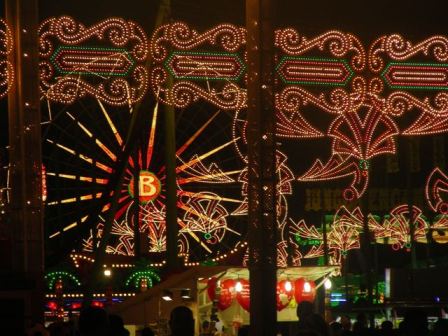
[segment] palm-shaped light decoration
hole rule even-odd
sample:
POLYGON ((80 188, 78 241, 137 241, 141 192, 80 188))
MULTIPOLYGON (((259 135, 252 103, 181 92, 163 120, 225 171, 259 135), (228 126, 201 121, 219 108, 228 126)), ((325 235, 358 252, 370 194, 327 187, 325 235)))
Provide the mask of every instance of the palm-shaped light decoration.
POLYGON ((55 289, 55 284, 60 283, 58 284, 62 284, 64 280, 69 280, 69 281, 77 286, 80 286, 81 284, 80 280, 74 275, 69 272, 65 271, 49 271, 45 276, 46 282, 47 280, 48 287, 50 290, 55 289))
POLYGON ((157 270, 153 268, 148 266, 140 267, 136 266, 134 270, 129 276, 126 281, 126 286, 130 286, 132 285, 137 289, 138 289, 142 292, 147 290, 147 288, 152 288, 154 281, 160 282, 161 280, 157 270))
POLYGON ((49 290, 54 290, 56 296, 57 306, 56 316, 59 320, 63 319, 65 315, 64 306, 63 294, 64 288, 64 279, 70 283, 75 284, 78 288, 81 284, 80 280, 74 275, 69 272, 61 270, 57 271, 48 271, 44 278, 47 282, 49 290))

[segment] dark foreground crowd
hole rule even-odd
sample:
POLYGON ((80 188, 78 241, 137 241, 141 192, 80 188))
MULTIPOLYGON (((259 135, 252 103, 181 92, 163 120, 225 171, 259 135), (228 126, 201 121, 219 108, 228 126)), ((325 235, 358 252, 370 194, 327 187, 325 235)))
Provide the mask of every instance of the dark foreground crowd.
MULTIPOLYGON (((124 326, 123 319, 117 315, 109 314, 102 308, 94 307, 89 307, 82 310, 77 323, 71 322, 55 322, 49 325, 48 328, 44 328, 41 324, 37 324, 27 331, 26 336, 130 336, 129 332, 124 326)), ((171 336, 194 336, 194 320, 192 311, 188 307, 182 306, 178 306, 171 311, 169 325, 171 332, 171 336)), ((139 336, 155 336, 155 333, 149 327, 145 327, 143 330, 139 331, 139 336)))
MULTIPOLYGON (((367 317, 363 314, 359 314, 353 326, 348 316, 343 316, 339 322, 326 323, 322 316, 313 311, 313 305, 308 302, 301 302, 297 308, 298 321, 296 336, 448 336, 448 319, 439 319, 429 331, 427 316, 423 310, 414 309, 408 310, 398 328, 394 330, 392 322, 384 321, 379 328, 368 328, 367 317)), ((119 316, 107 313, 104 309, 96 307, 89 307, 82 311, 76 324, 72 322, 55 322, 46 328, 39 324, 28 330, 26 336, 129 336, 129 332, 125 329, 123 321, 119 316)), ((178 306, 171 311, 169 323, 170 336, 194 336, 194 328, 195 324, 192 311, 186 306, 178 306)), ((147 326, 139 332, 138 336, 158 336, 147 326)), ((238 336, 249 336, 249 326, 242 326, 238 332, 238 336)), ((223 335, 208 329, 204 331, 202 327, 201 336, 210 336, 223 335)))
POLYGON ((299 319, 298 326, 299 330, 297 336, 441 336, 443 335, 448 336, 448 319, 439 319, 429 331, 427 314, 423 310, 417 309, 410 309, 406 312, 403 320, 395 330, 391 321, 384 321, 379 328, 369 328, 367 318, 365 314, 359 314, 353 326, 348 316, 343 316, 339 322, 333 322, 328 325, 320 315, 313 312, 313 305, 308 302, 301 302, 297 308, 297 314, 299 319))

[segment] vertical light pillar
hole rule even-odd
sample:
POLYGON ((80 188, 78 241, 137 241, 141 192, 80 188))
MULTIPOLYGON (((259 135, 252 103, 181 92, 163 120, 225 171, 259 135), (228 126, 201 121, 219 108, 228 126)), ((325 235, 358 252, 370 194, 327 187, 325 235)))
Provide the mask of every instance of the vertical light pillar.
POLYGON ((8 57, 15 71, 15 80, 8 95, 8 107, 10 159, 10 212, 9 231, 11 247, 11 273, 14 280, 10 285, 17 288, 11 288, 11 293, 25 291, 25 321, 43 320, 43 280, 44 260, 42 182, 41 135, 41 123, 39 88, 38 47, 38 38, 37 33, 38 21, 37 0, 6 0, 6 20, 11 27, 14 40, 14 50, 8 57))
POLYGON ((248 189, 249 215, 249 259, 250 285, 251 290, 250 303, 251 335, 262 336, 276 336, 276 280, 277 258, 277 237, 278 233, 276 207, 277 191, 275 143, 274 74, 274 63, 273 46, 274 36, 272 15, 273 5, 273 0, 246 0, 246 7, 247 47, 248 59, 248 82, 247 86, 248 100, 248 174, 249 178, 248 189))

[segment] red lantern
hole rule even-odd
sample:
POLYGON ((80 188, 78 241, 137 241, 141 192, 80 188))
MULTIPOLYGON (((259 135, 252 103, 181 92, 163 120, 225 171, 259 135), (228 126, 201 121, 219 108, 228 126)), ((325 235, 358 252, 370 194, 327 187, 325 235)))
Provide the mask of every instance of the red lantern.
POLYGON ((58 304, 55 302, 53 301, 51 301, 47 303, 47 307, 51 310, 56 310, 58 308, 58 304))
POLYGON ((297 303, 299 303, 303 301, 306 301, 313 302, 315 298, 316 294, 316 287, 314 281, 307 281, 303 278, 300 278, 295 281, 294 289, 295 288, 294 292, 294 296, 297 303))
POLYGON ((224 310, 230 307, 235 296, 235 280, 231 279, 226 279, 226 280, 220 282, 220 293, 218 297, 218 301, 217 305, 218 309, 223 310, 224 310))
POLYGON ((250 309, 250 284, 248 280, 244 279, 240 279, 238 280, 241 284, 241 290, 237 292, 236 296, 238 302, 244 310, 249 311, 250 309))
POLYGON ((77 302, 75 302, 71 304, 71 309, 76 310, 76 309, 80 309, 81 307, 81 303, 77 302))
POLYGON ((216 299, 216 295, 217 279, 214 277, 213 277, 209 279, 207 283, 207 292, 209 297, 211 301, 214 301, 216 299))
POLYGON ((287 307, 291 300, 293 296, 293 294, 292 283, 288 280, 282 280, 277 283, 277 310, 280 311, 287 307))

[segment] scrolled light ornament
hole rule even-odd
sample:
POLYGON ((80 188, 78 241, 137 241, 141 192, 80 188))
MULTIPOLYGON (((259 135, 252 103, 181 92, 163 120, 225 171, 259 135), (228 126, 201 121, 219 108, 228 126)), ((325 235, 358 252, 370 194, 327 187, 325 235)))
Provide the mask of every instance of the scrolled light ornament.
POLYGON ((448 203, 446 195, 448 192, 448 177, 439 167, 435 167, 428 177, 426 182, 425 191, 426 200, 432 211, 439 212, 444 215, 448 214, 448 203))
POLYGON ((427 114, 433 117, 439 117, 446 116, 448 112, 448 94, 444 92, 440 92, 433 98, 433 102, 427 97, 420 99, 404 91, 397 91, 390 94, 386 99, 384 112, 393 116, 400 116, 414 108, 418 110, 423 114, 427 114))
POLYGON ((0 99, 6 95, 13 83, 14 79, 14 71, 11 63, 7 59, 13 48, 13 39, 11 31, 8 25, 4 20, 0 18, 0 99))
POLYGON ((216 46, 228 52, 236 52, 246 44, 246 32, 244 28, 238 27, 228 24, 221 24, 203 33, 199 33, 191 28, 186 24, 182 22, 175 22, 170 24, 164 25, 157 29, 154 34, 151 43, 151 56, 154 61, 161 62, 168 56, 168 49, 173 48, 183 50, 192 50, 205 44, 216 46))
POLYGON ((376 77, 369 79, 367 86, 367 91, 375 95, 379 95, 383 92, 384 88, 384 84, 382 80, 380 78, 376 77))
POLYGON ((381 55, 384 55, 394 60, 403 61, 419 54, 426 57, 432 57, 439 62, 446 62, 448 59, 448 40, 445 36, 437 35, 424 40, 420 43, 414 44, 406 40, 400 34, 393 34, 380 37, 371 45, 368 55, 369 63, 369 67, 372 72, 380 72, 384 67, 385 63, 381 55))
POLYGON ((338 31, 329 31, 314 38, 310 39, 304 36, 300 36, 298 32, 291 28, 275 30, 275 45, 284 52, 290 55, 302 55, 312 50, 327 51, 332 55, 339 58, 352 55, 350 63, 356 71, 361 71, 364 69, 366 61, 366 54, 361 43, 356 37, 351 34, 338 31))
POLYGON ((311 104, 321 109, 326 112, 334 114, 338 114, 346 112, 352 109, 351 105, 352 101, 349 94, 343 89, 336 89, 331 92, 328 99, 323 93, 317 96, 298 86, 289 86, 276 95, 275 104, 277 109, 286 112, 298 112, 304 105, 311 104))
POLYGON ((86 27, 82 24, 67 16, 46 19, 38 28, 39 42, 41 92, 48 100, 69 104, 80 98, 91 95, 107 104, 118 106, 132 104, 142 99, 147 90, 148 82, 148 75, 145 65, 148 54, 148 43, 144 31, 136 23, 119 18, 110 18, 102 21, 90 27, 86 27))
POLYGON ((153 63, 150 78, 151 86, 154 93, 161 102, 180 108, 184 108, 197 101, 202 99, 222 109, 234 110, 246 107, 247 101, 246 91, 237 84, 245 74, 246 65, 244 59, 244 49, 246 42, 246 29, 227 24, 222 24, 202 33, 197 32, 184 23, 176 22, 164 25, 155 31, 151 40, 150 47, 151 59, 153 63))
POLYGON ((210 91, 200 86, 190 82, 184 81, 175 84, 165 92, 166 94, 163 99, 161 94, 159 98, 167 104, 180 108, 184 108, 197 101, 201 98, 223 109, 239 109, 246 106, 246 92, 241 90, 237 85, 230 83, 225 84, 221 91, 211 90, 210 91))

